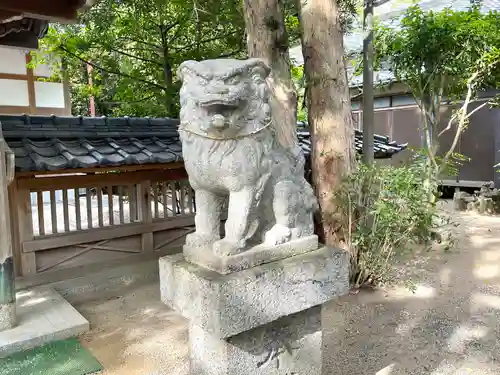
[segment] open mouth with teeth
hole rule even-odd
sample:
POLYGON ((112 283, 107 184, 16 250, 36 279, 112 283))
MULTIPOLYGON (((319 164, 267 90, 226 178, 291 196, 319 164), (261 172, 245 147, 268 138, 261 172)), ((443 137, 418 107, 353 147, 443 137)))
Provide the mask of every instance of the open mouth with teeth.
POLYGON ((239 107, 241 103, 238 98, 223 98, 220 97, 216 98, 207 98, 200 100, 199 104, 203 108, 211 115, 211 120, 210 127, 212 130, 221 131, 225 129, 229 126, 229 119, 234 110, 239 107))
POLYGON ((212 98, 209 98, 200 100, 200 106, 212 112, 216 112, 218 110, 229 110, 227 109, 233 110, 240 105, 240 100, 237 98, 232 99, 228 98, 223 98, 225 99, 219 98, 216 99, 212 98))

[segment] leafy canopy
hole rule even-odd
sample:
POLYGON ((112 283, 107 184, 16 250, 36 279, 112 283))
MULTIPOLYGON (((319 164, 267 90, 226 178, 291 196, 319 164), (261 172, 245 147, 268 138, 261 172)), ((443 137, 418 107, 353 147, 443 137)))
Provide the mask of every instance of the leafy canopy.
POLYGON ((490 88, 498 87, 499 69, 495 64, 490 68, 488 64, 495 62, 500 46, 500 14, 496 12, 483 14, 476 6, 467 11, 453 11, 448 9, 438 12, 424 12, 419 6, 411 6, 401 20, 399 30, 380 25, 376 33, 375 44, 377 62, 388 61, 397 79, 407 84, 418 99, 440 95, 452 100, 463 98, 469 80, 478 70, 478 64, 483 64, 483 68, 474 83, 475 91, 490 88))
POLYGON ((447 9, 437 12, 425 12, 417 6, 411 6, 402 19, 398 29, 380 26, 377 31, 375 39, 376 57, 377 64, 380 68, 382 62, 388 62, 398 81, 405 83, 410 89, 420 108, 424 125, 424 135, 428 146, 426 152, 428 159, 434 167, 436 176, 444 170, 453 158, 460 163, 463 157, 454 153, 461 134, 467 126, 471 115, 484 106, 496 104, 496 98, 483 103, 469 112, 469 104, 477 100, 480 92, 490 89, 500 89, 500 13, 496 12, 482 13, 476 5, 465 11, 454 11, 447 9), (442 151, 443 157, 438 156, 439 136, 452 129, 455 131, 450 148, 442 151), (453 113, 447 125, 441 123, 441 107, 443 103, 456 104, 461 101, 460 106, 453 113))
MULTIPOLYGON (((176 69, 181 62, 190 59, 205 59, 223 57, 245 57, 244 24, 240 0, 101 0, 81 16, 77 25, 56 25, 50 29, 48 35, 43 41, 43 53, 56 52, 64 61, 73 88, 72 99, 85 100, 93 93, 100 114, 109 115, 161 116, 177 116, 179 83, 176 78, 176 69), (89 73, 94 82, 91 90, 88 83, 89 73), (92 72, 88 73, 86 62, 93 66, 92 72)), ((89 106, 85 103, 76 103, 75 107, 80 111, 89 106)))
MULTIPOLYGON (((245 29, 242 2, 238 0, 101 0, 80 16, 77 25, 52 25, 46 38, 41 41, 41 53, 34 53, 34 65, 49 53, 61 56, 70 83, 74 115, 89 115, 89 97, 94 96, 98 114, 113 116, 125 115, 134 116, 177 116, 179 83, 176 77, 176 70, 181 61, 225 57, 246 58, 245 29), (89 72, 86 64, 90 64, 94 68, 89 72), (92 87, 88 84, 92 78, 92 87)), ((290 45, 300 44, 300 32, 296 0, 285 0, 281 4, 284 8, 286 26, 290 45)), ((358 0, 339 0, 343 22, 346 27, 352 22, 358 0)), ((299 72, 293 72, 297 82, 299 72)))

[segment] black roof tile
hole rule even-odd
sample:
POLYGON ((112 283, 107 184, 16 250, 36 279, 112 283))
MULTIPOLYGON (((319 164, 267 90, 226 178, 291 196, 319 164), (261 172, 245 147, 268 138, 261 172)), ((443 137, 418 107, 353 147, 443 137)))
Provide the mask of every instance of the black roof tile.
MULTIPOLYGON (((16 156, 16 170, 21 171, 54 171, 64 169, 69 169, 162 163, 182 161, 182 150, 177 130, 178 120, 165 118, 146 118, 127 117, 109 118, 105 117, 57 116, 0 115, 0 121, 5 139, 16 156)), ((375 135, 375 158, 388 158, 406 148, 406 144, 400 145, 383 136, 375 135)), ((298 141, 308 157, 311 148, 309 131, 305 123, 298 123, 298 141)), ((355 131, 355 145, 358 153, 362 153, 362 132, 355 131)))

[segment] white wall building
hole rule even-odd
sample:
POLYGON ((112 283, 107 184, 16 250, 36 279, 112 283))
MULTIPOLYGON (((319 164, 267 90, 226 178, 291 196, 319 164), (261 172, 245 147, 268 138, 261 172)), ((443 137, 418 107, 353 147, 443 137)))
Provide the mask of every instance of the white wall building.
POLYGON ((71 115, 71 108, 68 85, 62 79, 57 82, 48 82, 47 78, 51 77, 53 74, 49 65, 40 64, 34 69, 27 68, 27 64, 30 60, 29 50, 13 47, 0 46, 0 114, 59 115, 57 116, 71 115))

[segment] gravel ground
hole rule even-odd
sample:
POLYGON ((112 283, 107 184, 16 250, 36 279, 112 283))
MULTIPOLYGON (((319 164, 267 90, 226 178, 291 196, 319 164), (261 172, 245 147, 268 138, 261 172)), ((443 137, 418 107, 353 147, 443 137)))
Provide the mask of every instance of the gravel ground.
POLYGON ((188 375, 187 323, 182 317, 168 309, 160 300, 159 287, 158 283, 152 283, 133 289, 125 290, 122 296, 116 298, 92 301, 74 305, 91 323, 92 330, 87 334, 80 337, 80 341, 90 350, 103 366, 105 370, 98 375, 188 375))
MULTIPOLYGON (((325 374, 346 375, 397 375, 401 374, 458 375, 499 375, 500 369, 500 218, 482 217, 462 213, 455 218, 461 224, 454 229, 458 237, 458 244, 449 253, 438 248, 422 252, 417 258, 405 264, 406 276, 418 285, 414 294, 404 287, 346 296, 326 306, 324 320, 325 362, 325 374)), ((185 320, 165 307, 159 300, 159 284, 153 283, 134 290, 124 290, 123 295, 111 300, 98 300, 74 306, 92 323, 92 331, 81 338, 106 369, 101 375, 188 375, 187 329, 185 320)))
POLYGON ((384 291, 366 292, 345 297, 328 305, 325 320, 325 343, 327 347, 327 374, 359 374, 380 375, 419 374, 442 375, 500 375, 500 218, 460 214, 455 221, 461 224, 455 228, 458 239, 456 246, 448 253, 435 249, 423 254, 407 264, 408 275, 417 285, 417 291, 413 294, 403 287, 384 291))

